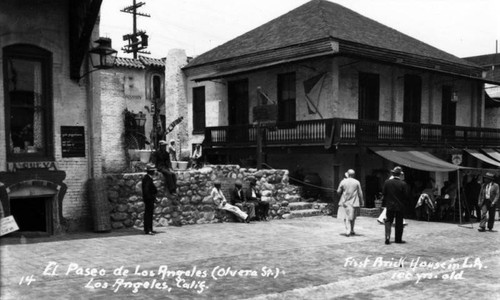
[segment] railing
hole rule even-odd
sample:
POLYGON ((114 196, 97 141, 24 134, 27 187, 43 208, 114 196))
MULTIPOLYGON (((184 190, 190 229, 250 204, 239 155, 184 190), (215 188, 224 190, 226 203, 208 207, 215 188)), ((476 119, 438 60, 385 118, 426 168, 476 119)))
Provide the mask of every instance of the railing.
MULTIPOLYGON (((374 121, 351 119, 323 119, 282 123, 277 123, 275 127, 268 128, 264 132, 263 139, 266 145, 307 145, 344 144, 373 146, 386 145, 409 146, 415 145, 434 146, 440 146, 444 145, 461 146, 500 147, 500 129, 424 124, 390 122, 382 121, 374 121)), ((205 145, 210 146, 223 146, 227 147, 256 145, 257 129, 254 125, 236 125, 238 126, 207 127, 205 131, 205 145)))

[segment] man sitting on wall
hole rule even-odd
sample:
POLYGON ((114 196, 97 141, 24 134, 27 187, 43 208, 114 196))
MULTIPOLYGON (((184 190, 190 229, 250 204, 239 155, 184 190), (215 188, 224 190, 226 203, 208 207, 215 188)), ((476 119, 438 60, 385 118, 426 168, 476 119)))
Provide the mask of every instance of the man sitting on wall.
POLYGON ((250 181, 250 186, 246 191, 245 195, 248 203, 253 203, 255 207, 256 219, 258 220, 262 220, 267 221, 269 208, 270 207, 269 203, 261 200, 261 194, 257 188, 256 185, 256 180, 252 178, 250 181))
POLYGON ((247 212, 249 220, 255 218, 255 207, 254 203, 249 202, 246 200, 246 196, 244 190, 243 192, 242 183, 239 179, 235 182, 235 186, 232 192, 231 203, 233 205, 234 205, 247 212))
POLYGON ((160 147, 159 151, 157 151, 155 155, 156 165, 157 170, 163 174, 165 182, 165 191, 169 195, 176 195, 177 183, 175 172, 173 171, 171 163, 170 156, 166 149, 167 142, 163 140, 159 141, 160 147))

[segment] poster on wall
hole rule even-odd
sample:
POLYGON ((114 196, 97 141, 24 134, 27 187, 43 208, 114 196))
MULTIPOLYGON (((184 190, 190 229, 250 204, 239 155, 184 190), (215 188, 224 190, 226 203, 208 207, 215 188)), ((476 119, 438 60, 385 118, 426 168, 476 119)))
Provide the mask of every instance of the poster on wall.
POLYGON ((85 157, 85 141, 84 126, 61 126, 61 147, 62 157, 85 157))

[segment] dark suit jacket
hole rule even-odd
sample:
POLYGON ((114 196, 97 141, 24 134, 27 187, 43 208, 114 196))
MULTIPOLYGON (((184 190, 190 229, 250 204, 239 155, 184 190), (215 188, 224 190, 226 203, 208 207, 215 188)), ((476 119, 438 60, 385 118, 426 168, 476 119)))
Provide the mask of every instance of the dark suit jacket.
POLYGON ((241 191, 241 197, 239 192, 238 194, 238 189, 236 188, 234 188, 231 194, 231 204, 235 205, 237 203, 241 203, 245 201, 246 201, 246 195, 244 190, 242 188, 241 191))
POLYGON ((145 175, 142 180, 142 187, 143 201, 145 202, 154 203, 157 193, 157 189, 155 185, 154 184, 153 180, 149 175, 145 175))
POLYGON ((252 189, 250 186, 245 192, 245 196, 248 201, 260 201, 261 195, 261 193, 255 188, 254 188, 256 196, 257 196, 256 198, 252 197, 252 189))
POLYGON ((404 181, 397 178, 389 179, 385 181, 383 188, 383 194, 385 206, 388 210, 399 211, 403 212, 405 210, 406 206, 409 202, 410 197, 409 196, 409 189, 407 185, 404 181))
POLYGON ((162 146, 162 149, 158 150, 155 154, 155 163, 156 167, 160 172, 164 172, 164 170, 168 170, 172 168, 172 166, 169 153, 162 146))

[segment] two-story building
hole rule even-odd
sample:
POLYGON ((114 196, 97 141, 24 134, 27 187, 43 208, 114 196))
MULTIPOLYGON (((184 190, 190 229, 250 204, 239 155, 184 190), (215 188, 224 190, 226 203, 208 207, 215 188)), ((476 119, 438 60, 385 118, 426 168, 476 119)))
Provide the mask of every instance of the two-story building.
MULTIPOLYGON (((100 122, 100 72, 94 72, 89 59, 89 49, 98 47, 93 41, 98 40, 98 19, 102 0, 69 1, 65 0, 33 1, 4 0, 0 2, 0 197, 4 215, 13 215, 22 232, 41 232, 49 234, 90 227, 90 206, 88 193, 88 180, 100 176, 102 171, 100 126, 94 126, 100 122)), ((101 53, 112 53, 110 45, 103 45, 101 53)))
MULTIPOLYGON (((294 174, 317 173, 329 198, 348 168, 354 168, 366 191, 369 206, 394 163, 408 167, 406 177, 417 189, 433 179, 439 187, 457 167, 451 164, 451 155, 468 148, 500 148, 500 129, 485 127, 485 111, 484 84, 498 82, 484 78, 480 66, 442 51, 337 4, 323 0, 313 0, 275 19, 193 59, 182 69, 185 76, 189 120, 189 140, 195 143, 203 141, 205 158, 212 163, 229 162, 255 166, 255 161, 261 159, 258 149, 262 138, 262 159, 267 168, 287 168, 294 174)), ((477 162, 464 155, 463 165, 477 166, 477 162)))

